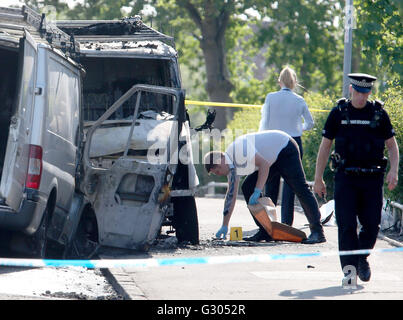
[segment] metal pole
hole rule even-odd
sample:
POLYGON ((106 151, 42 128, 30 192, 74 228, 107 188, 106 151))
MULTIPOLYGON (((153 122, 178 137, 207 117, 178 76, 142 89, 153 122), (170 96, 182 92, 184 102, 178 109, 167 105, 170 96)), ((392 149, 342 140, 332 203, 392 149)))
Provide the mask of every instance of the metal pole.
POLYGON ((348 98, 349 96, 349 79, 347 75, 351 72, 351 68, 352 46, 352 33, 354 21, 354 13, 353 0, 346 0, 345 17, 345 23, 344 46, 344 55, 343 78, 343 97, 348 98))

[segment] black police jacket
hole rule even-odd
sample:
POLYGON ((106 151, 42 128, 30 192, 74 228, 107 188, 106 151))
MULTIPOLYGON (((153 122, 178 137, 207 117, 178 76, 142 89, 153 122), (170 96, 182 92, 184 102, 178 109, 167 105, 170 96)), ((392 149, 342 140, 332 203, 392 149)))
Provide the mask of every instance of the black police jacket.
POLYGON ((379 101, 368 101, 364 108, 360 109, 354 108, 349 100, 344 99, 340 99, 336 107, 332 109, 326 122, 324 128, 322 135, 331 140, 335 139, 335 152, 339 154, 341 159, 346 167, 350 166, 366 168, 379 165, 382 161, 385 145, 385 141, 395 135, 388 115, 383 108, 383 103, 379 101))

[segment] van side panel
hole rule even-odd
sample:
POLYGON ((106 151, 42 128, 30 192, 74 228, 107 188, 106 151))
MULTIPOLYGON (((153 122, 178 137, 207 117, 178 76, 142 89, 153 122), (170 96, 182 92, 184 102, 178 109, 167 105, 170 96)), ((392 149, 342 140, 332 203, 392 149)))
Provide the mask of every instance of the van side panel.
MULTIPOLYGON (((49 188, 57 185, 57 194, 55 214, 67 214, 74 193, 75 185, 76 159, 77 147, 76 146, 79 122, 80 92, 80 76, 77 70, 73 68, 70 64, 62 59, 51 51, 47 51, 48 57, 46 60, 47 64, 47 86, 44 91, 47 96, 45 115, 43 138, 43 169, 41 187, 49 188)), ((44 190, 44 192, 50 192, 50 190, 44 190)))
POLYGON ((20 61, 23 65, 21 82, 16 111, 11 120, 4 166, 0 188, 0 195, 6 199, 6 204, 14 210, 18 210, 22 201, 28 162, 28 146, 30 142, 31 127, 31 123, 34 104, 34 97, 36 77, 37 59, 37 45, 27 31, 25 36, 20 42, 20 49, 24 53, 20 56, 22 60, 20 61))

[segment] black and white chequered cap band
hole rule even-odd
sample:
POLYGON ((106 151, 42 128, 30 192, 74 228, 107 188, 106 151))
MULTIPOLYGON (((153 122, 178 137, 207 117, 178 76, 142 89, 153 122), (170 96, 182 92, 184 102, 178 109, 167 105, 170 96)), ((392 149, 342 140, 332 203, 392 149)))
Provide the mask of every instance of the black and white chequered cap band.
POLYGON ((350 79, 352 84, 356 85, 360 87, 372 87, 373 83, 374 82, 369 82, 364 79, 365 80, 359 81, 354 79, 350 79))

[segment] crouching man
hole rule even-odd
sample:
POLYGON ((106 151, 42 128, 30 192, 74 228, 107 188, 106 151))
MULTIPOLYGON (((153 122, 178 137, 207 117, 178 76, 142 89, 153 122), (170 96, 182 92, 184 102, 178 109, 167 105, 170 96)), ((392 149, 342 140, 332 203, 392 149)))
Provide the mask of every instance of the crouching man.
MULTIPOLYGON (((226 237, 229 223, 235 204, 239 186, 240 177, 247 176, 242 185, 242 191, 247 204, 257 204, 267 180, 269 184, 280 174, 297 196, 301 204, 310 226, 311 234, 303 243, 310 244, 325 242, 326 240, 320 220, 320 213, 317 202, 306 181, 304 172, 300 158, 298 146, 294 139, 284 132, 277 130, 267 130, 240 136, 231 143, 225 152, 211 151, 204 156, 204 164, 207 172, 222 176, 226 175, 228 179, 228 187, 225 199, 222 225, 216 235, 217 238, 226 237)), ((252 216, 259 229, 255 235, 243 240, 256 241, 266 240, 270 241, 271 237, 267 234, 262 225, 252 216)), ((274 195, 267 194, 271 199, 274 195)))

